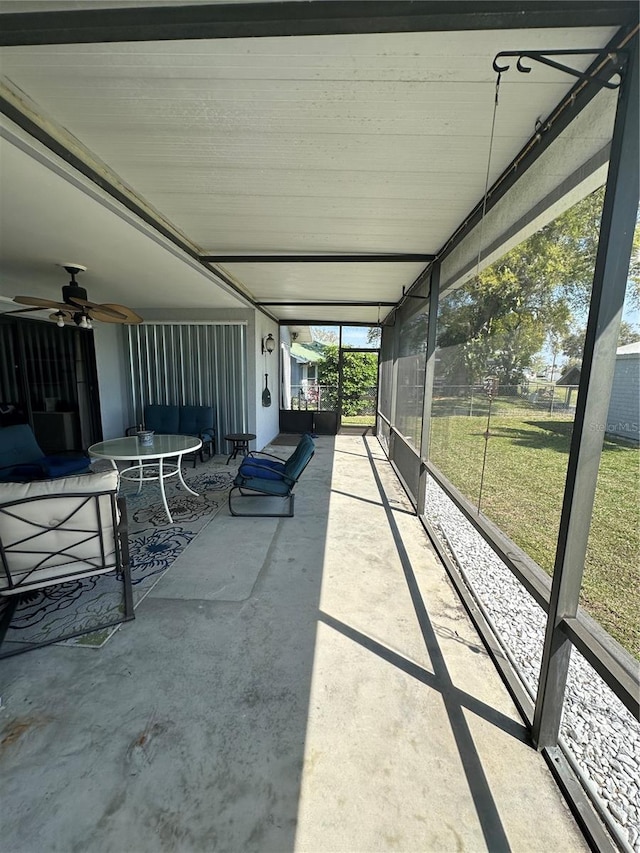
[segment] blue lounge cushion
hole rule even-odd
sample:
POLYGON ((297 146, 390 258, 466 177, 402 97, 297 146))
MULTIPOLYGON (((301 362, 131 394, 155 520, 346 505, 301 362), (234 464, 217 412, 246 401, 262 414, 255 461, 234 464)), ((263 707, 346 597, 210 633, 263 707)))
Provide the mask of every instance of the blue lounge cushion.
POLYGON ((50 455, 45 457, 40 461, 44 470, 44 474, 47 478, 54 479, 80 473, 88 472, 90 464, 90 459, 85 456, 50 455))
POLYGON ((42 467, 37 463, 24 463, 10 466, 0 469, 0 482, 30 482, 42 478, 42 467))
POLYGON ((315 445, 311 437, 306 433, 301 439, 294 452, 285 463, 285 472, 287 476, 296 481, 306 466, 313 455, 315 450, 315 445))
POLYGON ((240 466, 238 473, 243 477, 249 478, 253 477, 271 480, 282 480, 285 472, 285 467, 284 463, 272 460, 255 459, 251 457, 247 457, 240 466))
POLYGON ((234 485, 242 488, 278 496, 285 496, 289 495, 291 488, 290 484, 279 478, 275 480, 266 478, 261 474, 256 477, 245 477, 239 474, 235 477, 234 485))
POLYGON ((0 428, 0 468, 27 463, 38 462, 44 455, 36 440, 31 427, 27 424, 19 424, 0 428))
POLYGON ((4 482, 30 482, 35 480, 54 479, 89 470, 90 460, 86 455, 45 455, 39 446, 31 428, 27 423, 0 428, 0 480, 4 482))

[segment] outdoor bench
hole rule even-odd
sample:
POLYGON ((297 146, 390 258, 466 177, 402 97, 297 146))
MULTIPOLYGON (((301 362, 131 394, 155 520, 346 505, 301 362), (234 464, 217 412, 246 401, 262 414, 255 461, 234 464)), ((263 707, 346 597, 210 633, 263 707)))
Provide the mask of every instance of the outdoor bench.
MULTIPOLYGON (((194 436, 202 440, 202 447, 207 447, 209 458, 215 453, 215 443, 214 412, 213 407, 209 406, 148 404, 144 409, 144 429, 160 435, 181 435, 194 436)), ((126 431, 126 435, 133 435, 141 427, 129 427, 126 431)), ((199 453, 203 462, 202 448, 199 453)), ((194 468, 196 461, 196 454, 194 454, 194 468)))

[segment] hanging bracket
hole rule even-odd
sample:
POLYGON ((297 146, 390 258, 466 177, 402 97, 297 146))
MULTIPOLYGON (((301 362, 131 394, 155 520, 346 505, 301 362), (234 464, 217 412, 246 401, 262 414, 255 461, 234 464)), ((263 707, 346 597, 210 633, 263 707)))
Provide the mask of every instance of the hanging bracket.
POLYGON ((517 58, 516 69, 522 73, 530 73, 532 69, 525 61, 538 62, 582 80, 596 83, 603 87, 610 89, 617 89, 621 84, 626 62, 626 55, 623 50, 605 54, 601 50, 593 49, 574 49, 572 50, 523 51, 503 51, 497 54, 493 61, 493 68, 499 75, 510 69, 510 64, 500 64, 498 60, 510 57, 517 58), (584 55, 602 56, 603 60, 595 70, 583 72, 550 58, 556 56, 586 56, 584 55), (612 81, 611 77, 616 74, 620 77, 617 81, 612 81))
POLYGON ((406 289, 404 285, 402 288, 402 298, 411 298, 424 300, 426 297, 406 292, 405 291, 406 289))

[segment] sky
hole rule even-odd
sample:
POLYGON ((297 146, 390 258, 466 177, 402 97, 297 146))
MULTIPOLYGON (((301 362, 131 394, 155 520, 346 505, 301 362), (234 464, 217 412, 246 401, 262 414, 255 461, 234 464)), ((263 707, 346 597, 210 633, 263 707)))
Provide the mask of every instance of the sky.
MULTIPOLYGON (((343 326, 342 339, 343 346, 348 346, 356 348, 361 347, 371 347, 366 338, 370 327, 354 326, 343 326)), ((315 325, 311 328, 334 332, 339 335, 339 326, 327 326, 315 325)))

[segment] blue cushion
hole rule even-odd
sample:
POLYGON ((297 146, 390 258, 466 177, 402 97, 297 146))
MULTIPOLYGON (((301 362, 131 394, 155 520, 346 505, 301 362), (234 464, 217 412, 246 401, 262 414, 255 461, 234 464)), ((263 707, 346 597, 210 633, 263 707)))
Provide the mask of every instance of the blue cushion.
POLYGON ((28 424, 20 424, 0 428, 0 468, 26 463, 37 462, 45 455, 38 445, 32 430, 28 424))
POLYGON ((72 474, 88 471, 90 463, 89 457, 83 456, 77 456, 51 455, 45 457, 40 461, 44 472, 43 476, 52 479, 68 476, 72 474))
POLYGON ((38 445, 31 428, 27 423, 0 428, 0 481, 27 482, 42 479, 54 479, 89 470, 90 460, 86 455, 55 455, 45 456, 38 445))
POLYGON ((280 460, 265 458, 254 456, 247 456, 242 461, 241 466, 248 465, 260 468, 270 468, 276 471, 284 472, 285 462, 280 460))
POLYGON ((179 410, 179 422, 178 433, 182 435, 192 435, 201 437, 205 432, 213 436, 214 413, 213 407, 207 406, 182 406, 179 410))
POLYGON ((243 477, 248 477, 261 478, 271 480, 282 480, 285 468, 284 464, 275 460, 265 460, 248 457, 241 463, 238 473, 243 477))
POLYGON ((145 408, 145 429, 152 430, 159 434, 179 434, 179 407, 171 405, 147 405, 145 408))
POLYGON ((26 463, 24 464, 15 465, 0 469, 0 482, 29 482, 43 478, 43 470, 41 465, 37 463, 26 463))
POLYGON ((309 435, 305 434, 301 439, 293 454, 289 458, 285 464, 285 472, 293 481, 297 480, 313 455, 315 450, 315 444, 309 435))
POLYGON ((244 477, 239 472, 234 481, 234 485, 239 487, 256 491, 262 493, 280 496, 287 496, 290 492, 290 485, 281 479, 275 480, 266 479, 262 474, 258 477, 244 477))

